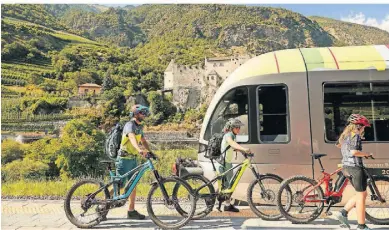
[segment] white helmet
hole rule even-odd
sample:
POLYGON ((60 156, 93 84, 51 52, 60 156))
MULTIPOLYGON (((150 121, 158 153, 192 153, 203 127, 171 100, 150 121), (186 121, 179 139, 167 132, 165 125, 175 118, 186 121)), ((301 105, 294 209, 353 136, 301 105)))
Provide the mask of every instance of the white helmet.
POLYGON ((239 128, 237 127, 241 128, 239 127, 244 126, 244 122, 243 124, 239 119, 235 118, 232 118, 228 119, 227 123, 226 121, 225 129, 230 130, 234 128, 239 128))

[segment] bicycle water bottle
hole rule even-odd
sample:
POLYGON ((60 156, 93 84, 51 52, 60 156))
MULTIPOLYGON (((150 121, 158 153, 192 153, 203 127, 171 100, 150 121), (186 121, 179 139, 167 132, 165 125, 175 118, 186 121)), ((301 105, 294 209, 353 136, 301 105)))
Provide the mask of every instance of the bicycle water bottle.
POLYGON ((334 179, 330 178, 329 183, 329 191, 332 191, 333 187, 333 182, 332 184, 333 180, 334 179))
POLYGON ((335 191, 338 192, 339 192, 339 191, 342 187, 344 183, 346 180, 346 176, 343 176, 345 175, 341 172, 343 171, 340 171, 336 174, 338 174, 338 177, 335 184, 335 191))

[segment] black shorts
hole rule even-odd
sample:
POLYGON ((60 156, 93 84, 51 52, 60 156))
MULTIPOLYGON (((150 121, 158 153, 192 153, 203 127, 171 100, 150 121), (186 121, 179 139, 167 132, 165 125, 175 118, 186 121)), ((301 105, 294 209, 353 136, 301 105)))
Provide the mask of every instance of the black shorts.
POLYGON ((367 185, 367 176, 362 168, 357 166, 353 167, 354 166, 343 166, 342 172, 350 181, 353 186, 357 192, 362 192, 366 191, 367 185))

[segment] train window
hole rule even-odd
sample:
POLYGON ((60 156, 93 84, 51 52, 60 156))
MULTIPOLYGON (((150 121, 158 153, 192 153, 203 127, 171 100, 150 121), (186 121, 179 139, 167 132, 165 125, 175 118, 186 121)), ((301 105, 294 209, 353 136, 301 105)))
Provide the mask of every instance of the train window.
POLYGON ((273 85, 265 86, 263 85, 258 87, 258 95, 257 99, 258 109, 259 132, 259 136, 260 142, 270 142, 285 143, 289 142, 290 138, 289 133, 288 118, 289 114, 288 110, 287 89, 287 85, 273 85))
POLYGON ((217 133, 221 133, 228 119, 233 118, 238 118, 246 125, 241 128, 239 135, 237 135, 237 142, 249 142, 248 108, 248 91, 247 87, 239 87, 229 91, 226 95, 224 95, 215 109, 209 123, 204 136, 204 140, 209 140, 213 134, 217 133))
POLYGON ((367 117, 370 121, 372 128, 365 128, 365 141, 376 142, 389 141, 389 82, 359 83, 326 83, 323 85, 324 97, 324 106, 325 128, 326 129, 325 136, 327 142, 336 141, 339 137, 345 126, 349 115, 353 113, 358 113, 367 117))

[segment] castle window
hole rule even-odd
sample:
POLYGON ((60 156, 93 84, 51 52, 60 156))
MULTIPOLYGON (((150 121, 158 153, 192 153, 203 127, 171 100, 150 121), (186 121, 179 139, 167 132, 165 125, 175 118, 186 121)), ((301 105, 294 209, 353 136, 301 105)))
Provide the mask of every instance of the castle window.
POLYGON ((223 62, 222 64, 221 62, 219 66, 224 66, 223 62))
POLYGON ((228 70, 225 71, 228 72, 228 70))
POLYGON ((218 65, 215 63, 214 62, 213 67, 216 67, 218 65))
POLYGON ((214 76, 212 76, 211 79, 214 80, 214 76))
POLYGON ((207 78, 208 82, 209 80, 209 75, 207 78))

